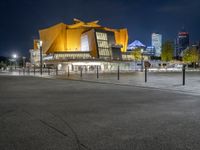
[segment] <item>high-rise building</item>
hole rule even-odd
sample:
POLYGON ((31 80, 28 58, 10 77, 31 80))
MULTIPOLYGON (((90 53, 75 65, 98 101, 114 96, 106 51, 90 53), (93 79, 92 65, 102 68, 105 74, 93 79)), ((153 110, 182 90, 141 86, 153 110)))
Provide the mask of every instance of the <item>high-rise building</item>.
POLYGON ((162 35, 161 34, 153 33, 152 34, 152 45, 155 49, 155 56, 160 57, 161 56, 162 44, 162 35))
POLYGON ((176 43, 176 57, 182 57, 182 53, 188 46, 189 48, 189 33, 187 32, 183 29, 182 31, 178 33, 178 35, 176 43))

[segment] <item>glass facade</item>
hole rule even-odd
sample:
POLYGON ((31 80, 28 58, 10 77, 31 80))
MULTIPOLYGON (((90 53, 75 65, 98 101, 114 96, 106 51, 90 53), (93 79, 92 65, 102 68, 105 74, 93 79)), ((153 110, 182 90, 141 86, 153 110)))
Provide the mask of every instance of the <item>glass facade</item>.
POLYGON ((110 51, 109 48, 107 33, 97 32, 96 33, 97 45, 99 56, 100 58, 105 57, 111 57, 110 51))
POLYGON ((107 35, 106 33, 98 32, 96 32, 97 40, 102 40, 107 41, 108 40, 107 35))
POLYGON ((179 32, 177 40, 177 44, 176 49, 177 47, 176 52, 176 56, 178 57, 182 56, 182 52, 189 46, 189 33, 187 32, 179 32))
POLYGON ((152 36, 152 45, 155 49, 155 56, 160 57, 161 56, 162 46, 162 35, 161 34, 153 33, 152 36))

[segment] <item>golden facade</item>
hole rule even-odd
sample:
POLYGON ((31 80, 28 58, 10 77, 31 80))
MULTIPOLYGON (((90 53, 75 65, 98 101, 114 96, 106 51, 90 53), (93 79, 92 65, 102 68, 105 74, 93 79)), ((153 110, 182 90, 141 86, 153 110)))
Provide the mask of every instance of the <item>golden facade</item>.
MULTIPOLYGON (((43 53, 47 54, 65 52, 77 52, 81 51, 81 37, 87 32, 93 29, 98 30, 115 33, 114 34, 115 45, 121 45, 121 49, 120 47, 121 52, 126 52, 128 41, 128 33, 127 29, 112 29, 104 27, 98 24, 98 21, 89 22, 87 23, 77 19, 74 19, 74 23, 75 24, 69 25, 62 23, 56 25, 39 31, 40 36, 40 40, 44 41, 43 42, 42 49, 43 49, 43 53)), ((93 39, 89 39, 91 43, 92 42, 96 39, 95 38, 94 36, 93 39)), ((90 52, 94 47, 95 49, 94 44, 91 48, 90 52)), ((93 50, 92 54, 96 55, 94 51, 93 50)), ((87 34, 92 37, 92 35, 89 35, 91 33, 87 33, 87 34)), ((35 48, 36 44, 34 44, 35 48)))

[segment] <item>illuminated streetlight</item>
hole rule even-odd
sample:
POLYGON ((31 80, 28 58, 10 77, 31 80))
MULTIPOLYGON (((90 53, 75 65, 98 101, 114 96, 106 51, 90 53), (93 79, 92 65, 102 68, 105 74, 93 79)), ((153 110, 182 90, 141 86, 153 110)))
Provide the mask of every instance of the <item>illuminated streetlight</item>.
POLYGON ((15 63, 15 70, 16 70, 17 58, 18 58, 17 54, 13 54, 12 56, 15 63))
POLYGON ((38 48, 40 51, 40 74, 42 75, 43 62, 42 55, 42 45, 44 43, 40 40, 38 40, 37 44, 38 48))
POLYGON ((40 42, 39 41, 40 44, 40 48, 42 46, 43 42, 41 39, 40 42))
POLYGON ((42 48, 43 42, 42 40, 41 40, 37 40, 37 46, 39 50, 40 48, 41 46, 42 48))
POLYGON ((13 54, 12 58, 13 57, 15 59, 17 59, 18 55, 17 57, 17 54, 13 54))

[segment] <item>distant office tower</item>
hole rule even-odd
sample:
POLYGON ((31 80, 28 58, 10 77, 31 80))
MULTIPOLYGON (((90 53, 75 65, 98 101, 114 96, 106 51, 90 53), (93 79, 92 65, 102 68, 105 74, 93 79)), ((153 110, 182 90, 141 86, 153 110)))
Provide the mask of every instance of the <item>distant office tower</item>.
POLYGON ((155 49, 155 56, 160 57, 161 56, 162 44, 162 35, 161 34, 153 33, 152 34, 152 45, 155 49))
POLYGON ((182 53, 188 46, 189 48, 189 33, 187 32, 183 29, 182 31, 178 33, 178 35, 176 43, 176 57, 182 57, 182 53))

